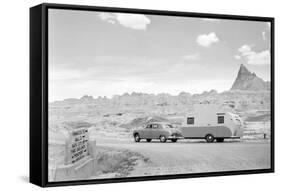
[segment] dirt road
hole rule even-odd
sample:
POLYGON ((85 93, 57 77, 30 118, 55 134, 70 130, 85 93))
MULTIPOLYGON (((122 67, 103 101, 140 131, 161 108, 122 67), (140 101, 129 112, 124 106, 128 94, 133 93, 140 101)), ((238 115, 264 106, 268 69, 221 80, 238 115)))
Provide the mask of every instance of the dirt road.
POLYGON ((150 158, 149 162, 139 162, 129 176, 147 176, 152 175, 175 174, 181 174, 203 172, 232 171, 238 170, 259 169, 270 168, 270 142, 263 141, 259 142, 245 142, 233 141, 221 143, 213 143, 209 144, 204 141, 200 141, 190 142, 186 140, 182 140, 176 143, 161 143, 157 141, 149 143, 145 142, 136 143, 130 140, 117 141, 115 140, 105 140, 101 139, 96 141, 98 145, 113 147, 118 149, 123 148, 139 153, 144 156, 150 158))

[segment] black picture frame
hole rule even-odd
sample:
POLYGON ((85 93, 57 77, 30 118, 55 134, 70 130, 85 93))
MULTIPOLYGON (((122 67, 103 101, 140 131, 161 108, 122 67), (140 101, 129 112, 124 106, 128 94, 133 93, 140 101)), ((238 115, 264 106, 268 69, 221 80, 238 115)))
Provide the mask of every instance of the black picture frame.
POLYGON ((270 173, 274 172, 274 18, 270 17, 243 16, 237 15, 214 14, 168 11, 136 9, 122 8, 77 5, 55 4, 46 4, 44 3, 30 8, 30 182, 39 186, 44 187, 75 185, 126 182, 171 179, 219 176, 265 173, 270 173), (204 18, 217 19, 248 20, 246 21, 265 21, 271 23, 271 109, 271 167, 268 169, 248 170, 234 171, 201 173, 187 174, 167 175, 155 176, 118 178, 110 179, 86 180, 71 181, 51 182, 48 181, 48 9, 56 9, 90 11, 119 12, 126 13, 134 13, 171 16, 204 18))

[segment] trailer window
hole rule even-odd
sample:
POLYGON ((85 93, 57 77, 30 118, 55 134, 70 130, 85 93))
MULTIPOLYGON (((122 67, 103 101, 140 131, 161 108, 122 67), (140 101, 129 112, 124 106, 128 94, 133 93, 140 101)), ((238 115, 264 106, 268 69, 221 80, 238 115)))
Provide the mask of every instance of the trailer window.
POLYGON ((187 120, 187 124, 194 124, 194 117, 188 117, 187 120))
POLYGON ((218 116, 218 124, 223 124, 224 122, 224 116, 218 116))
POLYGON ((153 124, 152 127, 153 129, 157 129, 158 127, 158 125, 157 124, 153 124))

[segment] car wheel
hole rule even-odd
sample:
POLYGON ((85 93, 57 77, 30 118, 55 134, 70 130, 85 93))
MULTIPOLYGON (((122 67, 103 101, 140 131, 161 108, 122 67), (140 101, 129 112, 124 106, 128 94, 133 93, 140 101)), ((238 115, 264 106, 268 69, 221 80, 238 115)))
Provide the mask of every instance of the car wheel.
POLYGON ((166 142, 167 139, 166 138, 164 135, 162 135, 158 138, 161 140, 159 141, 163 143, 166 142))
POLYGON ((151 142, 152 139, 146 139, 147 142, 151 142))
POLYGON ((135 142, 140 142, 141 138, 140 138, 139 134, 135 134, 134 136, 135 142))
POLYGON ((211 134, 209 134, 205 136, 206 141, 209 143, 214 142, 214 136, 211 134))
POLYGON ((217 138, 216 141, 219 142, 224 142, 224 138, 217 138))
POLYGON ((177 142, 177 139, 171 139, 172 142, 177 142))

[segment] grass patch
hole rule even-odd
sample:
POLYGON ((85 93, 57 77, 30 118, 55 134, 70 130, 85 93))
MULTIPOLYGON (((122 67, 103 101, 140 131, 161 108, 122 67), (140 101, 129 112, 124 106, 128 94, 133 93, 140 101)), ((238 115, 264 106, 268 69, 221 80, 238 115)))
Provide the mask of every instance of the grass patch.
POLYGON ((117 150, 109 147, 98 147, 97 152, 97 162, 98 174, 106 174, 111 173, 109 174, 114 174, 114 177, 127 177, 134 168, 138 163, 140 161, 148 162, 149 160, 150 159, 146 158, 139 154, 125 149, 121 149, 117 150))

